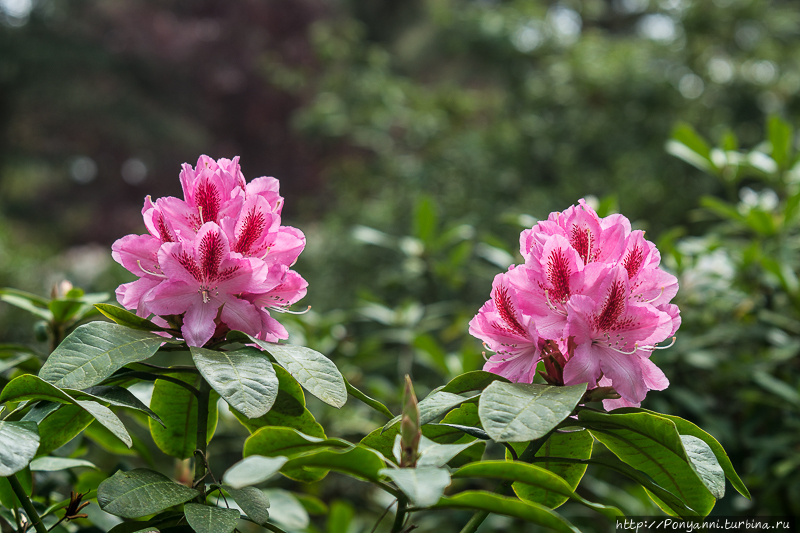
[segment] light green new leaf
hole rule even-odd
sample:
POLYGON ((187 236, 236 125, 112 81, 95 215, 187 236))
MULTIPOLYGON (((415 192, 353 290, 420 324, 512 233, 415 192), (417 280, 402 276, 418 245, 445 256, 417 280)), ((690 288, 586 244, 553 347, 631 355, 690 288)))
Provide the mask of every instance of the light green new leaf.
POLYGON ((45 456, 43 457, 39 457, 30 462, 31 471, 58 471, 73 468, 97 468, 94 464, 88 461, 80 459, 76 459, 65 457, 55 457, 45 456))
POLYGON ((515 498, 506 497, 484 491, 465 491, 452 496, 442 497, 439 502, 432 507, 436 509, 443 508, 481 510, 522 519, 529 522, 547 527, 562 533, 581 533, 578 529, 554 511, 546 507, 533 503, 521 501, 515 498))
MULTIPOLYGON (((197 398, 188 390, 174 383, 159 379, 155 381, 150 407, 163 421, 166 426, 162 426, 151 418, 149 424, 151 434, 156 445, 166 454, 182 459, 191 458, 196 448, 197 424, 197 398)), ((215 431, 218 419, 217 402, 218 395, 212 392, 209 404, 208 429, 208 440, 210 441, 215 431)), ((173 377, 194 386, 198 386, 199 376, 192 374, 178 374, 173 377)))
POLYGON ((429 466, 420 466, 416 468, 401 468, 383 469, 378 473, 391 479, 408 498, 415 507, 429 507, 437 503, 443 495, 445 490, 451 481, 449 472, 445 469, 429 466))
POLYGON ((516 383, 506 383, 495 381, 485 388, 479 403, 479 415, 484 430, 497 442, 526 442, 542 437, 570 415, 582 397, 586 389, 586 384, 567 386, 557 386, 516 383))
MULTIPOLYGON (((537 460, 536 465, 557 475, 565 480, 574 491, 576 489, 587 468, 587 464, 571 464, 558 461, 550 461, 550 457, 568 458, 580 460, 590 459, 594 441, 590 433, 585 430, 566 432, 558 432, 551 435, 535 455, 537 460)), ((521 483, 514 483, 512 487, 514 491, 521 499, 538 503, 554 509, 566 502, 569 497, 543 488, 521 483)), ((517 443, 513 445, 519 456, 527 448, 528 443, 517 443)), ((506 457, 509 458, 510 452, 506 451, 506 457)))
POLYGON ((224 485, 223 488, 229 493, 236 503, 247 516, 257 524, 262 525, 268 522, 270 502, 268 496, 260 489, 250 486, 237 489, 224 485))
POLYGON ((0 420, 0 477, 8 477, 24 469, 35 456, 38 448, 40 440, 37 426, 34 422, 24 421, 8 422, 0 420))
POLYGON ((296 497, 291 492, 281 489, 268 489, 264 491, 271 503, 270 521, 276 523, 282 527, 290 531, 303 530, 309 526, 310 522, 310 518, 307 511, 296 497))
POLYGON ((146 319, 142 318, 131 312, 118 306, 110 304, 99 303, 94 305, 97 310, 105 316, 118 324, 134 329, 145 331, 166 331, 166 328, 161 327, 146 319))
POLYGON ((282 456, 272 457, 267 457, 260 455, 251 455, 231 466, 224 474, 222 482, 234 489, 241 489, 252 485, 256 485, 268 479, 280 471, 281 467, 286 463, 287 458, 282 456))
POLYGON ((103 511, 125 518, 137 518, 153 514, 168 508, 188 501, 198 496, 198 491, 172 481, 162 474, 151 470, 140 468, 128 472, 118 471, 110 478, 102 482, 97 489, 97 501, 103 511))
POLYGON ((234 351, 223 352, 194 347, 190 347, 192 357, 199 371, 208 382, 230 406, 251 419, 263 416, 270 410, 278 393, 279 382, 272 364, 261 352, 254 348, 247 347, 234 351))
MULTIPOLYGON (((451 393, 439 390, 431 393, 425 398, 419 402, 418 406, 420 413, 420 424, 423 425, 429 423, 458 405, 475 397, 451 393)), ((401 416, 396 416, 383 427, 382 431, 385 431, 400 421, 401 416)))
POLYGON ((50 356, 38 374, 44 380, 63 388, 84 389, 98 384, 127 364, 142 361, 151 357, 167 339, 148 332, 134 330, 118 324, 97 321, 80 326, 69 335, 64 340, 50 356))
POLYGON ((698 474, 685 449, 675 424, 669 419, 647 413, 607 414, 587 410, 579 412, 579 420, 592 434, 598 440, 625 463, 649 475, 659 485, 677 496, 702 516, 708 515, 715 503, 715 498, 698 474))
POLYGON ((616 508, 590 502, 575 493, 570 485, 564 479, 549 471, 534 465, 518 461, 485 461, 466 465, 453 473, 453 478, 478 477, 486 477, 502 479, 522 483, 565 496, 578 502, 604 515, 612 521, 623 513, 616 508))
POLYGON ((297 380, 300 385, 313 395, 329 405, 339 408, 343 406, 347 399, 347 389, 343 377, 334 363, 322 354, 306 347, 284 344, 269 343, 249 336, 250 340, 266 351, 297 380))
POLYGON ((196 533, 231 533, 236 527, 240 515, 238 511, 234 509, 228 509, 193 503, 187 503, 184 507, 185 516, 188 523, 196 533))

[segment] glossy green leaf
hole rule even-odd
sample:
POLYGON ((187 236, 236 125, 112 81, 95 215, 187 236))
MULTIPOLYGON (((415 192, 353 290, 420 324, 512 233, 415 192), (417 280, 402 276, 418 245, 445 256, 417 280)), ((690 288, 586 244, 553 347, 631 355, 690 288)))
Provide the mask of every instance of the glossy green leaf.
POLYGON ((270 502, 268 496, 260 489, 250 486, 239 488, 235 488, 227 486, 222 486, 230 495, 245 514, 256 523, 260 525, 265 524, 269 518, 269 512, 270 502))
POLYGON ((77 405, 89 413, 117 437, 130 447, 132 443, 130 436, 119 418, 108 408, 94 401, 88 400, 77 400, 64 391, 36 376, 27 374, 20 376, 9 383, 0 394, 0 402, 32 400, 43 400, 77 405))
MULTIPOLYGON (((192 392, 174 383, 160 379, 155 381, 150 407, 163 421, 166 426, 162 426, 154 420, 149 421, 150 432, 156 445, 166 454, 182 459, 191 458, 196 448, 197 426, 197 399, 192 392)), ((216 393, 212 393, 209 405, 208 430, 207 434, 209 442, 215 431, 218 418, 216 398, 216 393)), ((195 386, 199 384, 199 376, 192 374, 178 374, 173 377, 195 386)))
POLYGON ((304 529, 310 525, 310 519, 308 513, 303 506, 291 492, 281 489, 268 489, 264 491, 270 501, 270 521, 276 523, 286 529, 291 531, 304 529))
POLYGON ((24 469, 35 456, 40 444, 40 439, 37 426, 34 422, 26 421, 20 421, 12 422, 0 421, 0 477, 8 477, 24 469))
POLYGON ((231 407, 251 419, 263 416, 270 410, 278 393, 278 379, 271 363, 261 352, 254 348, 247 347, 234 351, 223 352, 194 347, 190 347, 192 357, 197 368, 207 381, 231 407))
POLYGON ((40 424, 46 417, 60 408, 63 404, 57 402, 43 401, 38 401, 32 405, 28 412, 23 416, 22 420, 25 421, 29 420, 40 424))
POLYGON ((649 475, 655 482, 680 498, 702 516, 706 516, 712 509, 716 500, 697 473, 686 452, 675 424, 669 419, 647 413, 607 414, 587 410, 579 412, 579 421, 591 431, 592 435, 623 461, 633 467, 649 475))
POLYGON ((263 427, 271 426, 291 428, 305 434, 320 438, 326 438, 324 430, 321 425, 317 423, 311 412, 298 402, 296 398, 281 388, 278 393, 275 401, 270 411, 261 417, 250 419, 235 410, 230 411, 252 434, 263 427))
POLYGON ((394 417, 390 410, 382 403, 370 397, 352 385, 345 379, 345 383, 348 393, 355 398, 364 403, 385 416, 390 419, 394 417))
POLYGON ((196 533, 231 533, 236 527, 240 516, 239 511, 232 509, 228 509, 194 503, 187 503, 184 507, 185 516, 188 523, 196 533))
MULTIPOLYGON (((569 464, 558 461, 548 461, 550 457, 570 458, 582 460, 591 458, 594 439, 588 431, 557 432, 551 435, 534 456, 539 460, 536 465, 557 475, 566 481, 572 490, 576 489, 587 468, 587 464, 569 464)), ((569 497, 545 488, 515 482, 512 487, 514 491, 521 499, 538 503, 554 509, 566 502, 569 497)), ((513 445, 519 455, 527 448, 528 443, 517 443, 513 445)), ((507 450, 506 457, 510 455, 507 450)))
POLYGON ((481 510, 517 518, 564 533, 581 533, 578 529, 554 511, 546 507, 533 503, 521 501, 515 498, 506 497, 483 491, 465 491, 452 496, 444 496, 437 504, 431 507, 438 509, 444 508, 459 509, 481 510))
MULTIPOLYGON (((576 501, 604 515, 612 521, 623 513, 616 508, 590 502, 575 493, 571 486, 564 479, 553 473, 537 466, 518 461, 485 461, 466 465, 453 473, 453 478, 478 477, 488 477, 523 483, 544 490, 559 494, 576 501)), ((530 502, 540 506, 538 502, 530 502)))
POLYGON ((586 384, 567 386, 557 386, 516 383, 505 383, 497 381, 487 386, 481 396, 479 404, 479 415, 484 430, 497 442, 526 442, 542 437, 571 414, 586 390, 586 384))
POLYGON ((128 408, 144 413, 157 422, 163 425, 163 422, 160 417, 128 390, 122 387, 114 386, 96 386, 80 391, 69 389, 64 390, 76 398, 85 397, 94 399, 108 404, 114 406, 128 408))
POLYGON ((31 471, 45 471, 49 472, 54 471, 58 471, 73 468, 89 468, 98 469, 92 462, 80 459, 76 459, 65 457, 58 457, 42 456, 44 457, 39 457, 30 462, 31 471))
POLYGON ((185 521, 184 513, 170 512, 165 512, 159 514, 152 518, 146 521, 124 522, 110 529, 107 533, 158 533, 162 530, 175 525, 181 521, 185 521))
POLYGON ((333 362, 322 354, 306 347, 284 344, 270 343, 250 337, 251 341, 266 351, 298 381, 303 388, 324 402, 337 408, 343 406, 347 399, 347 390, 343 377, 333 362))
POLYGON ((167 339, 151 333, 135 330, 117 324, 104 322, 93 322, 80 326, 69 334, 50 356, 42 368, 39 375, 42 379, 63 388, 84 389, 98 384, 127 364, 142 361, 151 357, 167 339))
MULTIPOLYGON (((645 412, 671 420, 676 425, 678 432, 682 435, 689 435, 699 438, 709 446, 713 452, 720 466, 735 489, 741 494, 749 499, 751 495, 743 482, 736 472, 730 459, 721 444, 712 436, 691 422, 679 417, 650 411, 642 409, 626 409, 625 412, 645 412)), ((615 413, 620 412, 624 410, 617 410, 615 413)))
POLYGON ((131 312, 118 306, 110 304, 99 303, 94 306, 99 312, 111 320, 120 325, 130 328, 145 331, 166 331, 167 328, 164 328, 155 324, 149 320, 142 318, 131 312))
POLYGON ((282 467, 286 462, 288 458, 281 456, 266 457, 261 455, 250 455, 232 466, 226 471, 223 477, 223 483, 229 486, 233 489, 239 489, 261 483, 280 471, 282 467))
MULTIPOLYGON (((353 445, 340 439, 319 438, 304 434, 294 429, 282 427, 265 427, 258 430, 245 441, 243 453, 245 457, 256 455, 271 457, 285 456, 290 457, 301 454, 329 448, 346 448, 353 445)), ((327 474, 327 470, 313 467, 305 467, 294 469, 288 467, 281 470, 286 477, 308 483, 320 480, 327 474)))
POLYGON ((199 492, 195 490, 174 482, 162 474, 148 469, 139 468, 127 472, 117 471, 112 477, 101 483, 97 490, 97 502, 104 511, 114 515, 126 518, 136 518, 153 514, 168 508, 188 501, 198 496, 199 492))
MULTIPOLYGON (((469 396, 439 391, 435 391, 419 402, 418 406, 420 413, 420 424, 423 425, 429 423, 450 410, 473 397, 469 396)), ((385 431, 400 421, 401 417, 397 415, 383 427, 383 431, 385 431)))
POLYGON ((451 481, 449 472, 445 469, 429 466, 419 466, 415 468, 393 468, 380 470, 380 475, 390 478, 406 496, 415 507, 429 507, 437 503, 444 493, 445 489, 449 486, 451 481))
POLYGON ((39 425, 39 431, 41 442, 37 454, 44 456, 59 448, 77 436, 94 421, 94 417, 82 407, 77 405, 63 405, 53 412, 49 413, 39 425))
POLYGON ((385 461, 375 452, 361 445, 357 445, 353 448, 342 450, 323 450, 308 454, 298 455, 289 459, 281 471, 288 471, 300 468, 306 468, 310 467, 336 471, 366 480, 375 482, 379 480, 379 471, 385 467, 385 461))
POLYGON ((417 467, 431 466, 432 467, 442 467, 448 463, 459 454, 468 448, 484 444, 477 441, 468 442, 460 444, 439 444, 431 440, 426 437, 422 436, 420 440, 418 452, 417 467))

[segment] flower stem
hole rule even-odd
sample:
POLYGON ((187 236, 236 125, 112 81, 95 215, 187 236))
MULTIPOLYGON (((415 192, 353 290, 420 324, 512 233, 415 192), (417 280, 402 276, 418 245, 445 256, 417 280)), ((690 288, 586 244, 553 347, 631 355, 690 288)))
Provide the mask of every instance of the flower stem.
MULTIPOLYGON (((524 451, 519 457, 519 461, 528 463, 532 462, 536 454, 541 447, 550 437, 556 431, 555 427, 541 438, 531 441, 524 451)), ((479 527, 491 512, 485 511, 478 511, 472 517, 468 523, 462 529, 460 533, 475 533, 479 527)), ((494 492, 501 495, 506 494, 513 483, 511 480, 505 480, 498 485, 494 492)))
POLYGON ((210 393, 211 387, 201 375, 197 398, 198 403, 197 414, 197 431, 195 457, 195 473, 193 486, 199 490, 200 494, 197 499, 197 503, 205 503, 205 478, 207 474, 206 463, 207 440, 210 393))
POLYGON ((23 507, 28 517, 37 533, 46 533, 48 532, 27 494, 15 475, 12 475, 7 478, 13 490, 23 507))
POLYGON ((395 517, 394 523, 391 530, 391 533, 399 533, 403 527, 405 520, 405 518, 408 501, 406 495, 400 494, 397 501, 397 511, 395 517))

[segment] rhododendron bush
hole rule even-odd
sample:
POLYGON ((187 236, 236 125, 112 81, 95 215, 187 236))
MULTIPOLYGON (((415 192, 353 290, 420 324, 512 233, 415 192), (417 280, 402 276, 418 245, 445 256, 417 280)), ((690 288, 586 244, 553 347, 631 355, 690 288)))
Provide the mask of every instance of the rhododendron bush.
POLYGON ((118 307, 66 285, 49 300, 6 289, 4 299, 42 316, 56 343, 41 369, 33 357, 20 359, 20 372, 0 391, 0 502, 4 519, 14 531, 66 531, 114 515, 107 530, 117 533, 142 531, 222 533, 261 527, 277 532, 305 529, 309 519, 293 494, 274 485, 281 475, 296 484, 324 483, 332 471, 351 477, 388 495, 390 520, 376 519, 373 531, 409 532, 426 513, 450 513, 463 532, 476 531, 490 513, 506 515, 559 531, 579 531, 555 509, 570 500, 611 521, 624 513, 608 503, 588 501, 576 491, 588 467, 610 469, 640 485, 666 514, 702 520, 725 494, 726 478, 743 496, 749 494, 717 440, 687 420, 638 408, 647 393, 667 388, 668 379, 650 359, 655 350, 669 347, 680 325, 680 311, 670 302, 678 290, 677 278, 661 268, 659 251, 620 214, 602 218, 583 201, 525 230, 520 237, 522 263, 496 275, 489 299, 470 323, 469 331, 485 343, 487 362, 482 370, 470 369, 418 400, 408 376, 400 414, 348 383, 332 360, 312 348, 286 343, 287 329, 275 318, 305 296, 308 283, 291 268, 306 244, 302 231, 281 225, 282 200, 275 178, 244 179, 237 160, 202 158, 179 173, 184 198, 146 198, 142 213, 148 234, 124 236, 113 245, 112 257, 138 278, 117 288, 118 307), (135 450, 134 456, 83 493, 77 487, 68 501, 46 506, 48 496, 31 492, 31 472, 93 467, 77 448, 69 458, 62 448, 82 433, 135 450), (306 392, 334 408, 348 410, 347 399, 359 401, 389 420, 355 441, 329 435, 306 404, 306 392), (222 405, 250 434, 235 450, 241 461, 208 452, 222 405), (192 471, 179 461, 175 480, 155 468, 141 440, 144 426, 157 448, 178 460, 191 460, 192 471), (95 502, 105 514, 87 511, 95 502))

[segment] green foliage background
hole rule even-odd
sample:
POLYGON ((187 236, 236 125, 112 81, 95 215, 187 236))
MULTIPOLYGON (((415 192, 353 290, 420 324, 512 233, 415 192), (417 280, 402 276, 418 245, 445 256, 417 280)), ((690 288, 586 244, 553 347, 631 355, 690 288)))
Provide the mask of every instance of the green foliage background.
MULTIPOLYGON (((465 0, 236 2, 114 2, 40 0, 27 15, 0 9, 0 282, 42 294, 64 276, 88 289, 110 291, 131 276, 110 261, 108 247, 117 237, 144 231, 139 213, 143 196, 179 195, 178 166, 204 152, 216 158, 241 155, 245 176, 276 175, 286 198, 284 222, 304 230, 309 243, 295 268, 310 282, 307 315, 286 318, 295 343, 308 345, 333 357, 351 383, 397 407, 402 375, 412 373, 420 396, 453 375, 482 366, 480 343, 466 334, 468 321, 488 297, 493 275, 518 260, 518 231, 584 197, 594 196, 601 214, 621 211, 659 245, 666 265, 680 275, 683 324, 675 347, 654 356, 673 384, 664 393, 651 393, 644 406, 691 419, 720 439, 754 495, 752 503, 736 495, 720 500, 714 514, 800 514, 800 412, 798 256, 796 137, 777 122, 766 128, 770 114, 794 125, 798 116, 800 8, 794 2, 774 0, 469 1, 465 0), (145 180, 122 179, 120 170, 134 158, 147 168, 145 180), (672 132, 687 150, 669 149, 694 163, 694 167, 664 150, 672 132)), ((628 492, 617 478, 592 477, 585 487, 631 514, 652 514, 645 495, 628 492)), ((355 410, 319 416, 335 435, 356 434, 374 426, 373 414, 355 410)), ((3 304, 0 308, 0 339, 30 341, 32 321, 3 304)), ((341 488, 331 483, 319 497, 327 500, 341 488)), ((223 448, 217 452, 235 458, 239 450, 223 448)))

